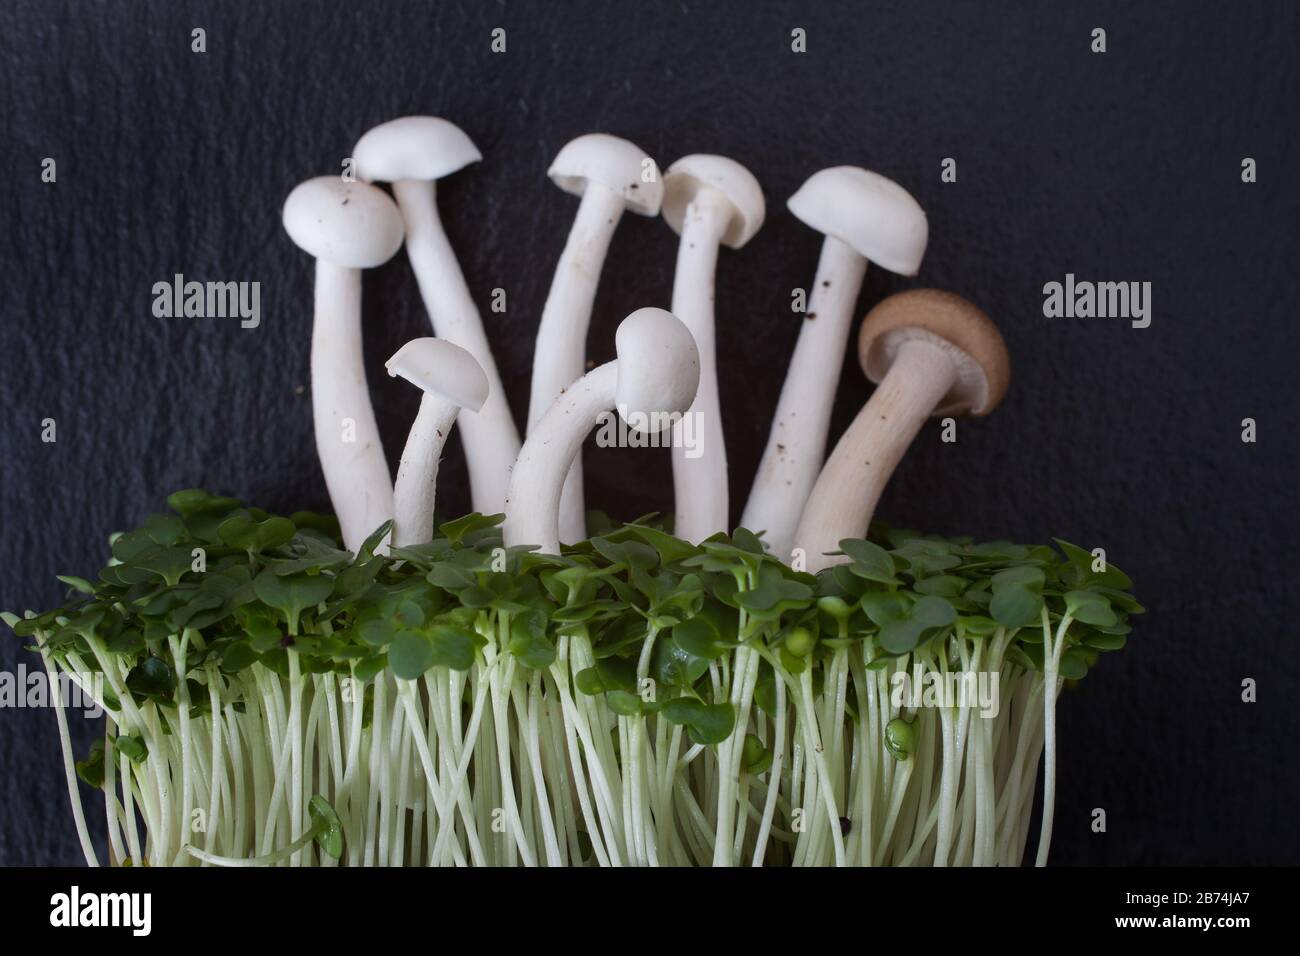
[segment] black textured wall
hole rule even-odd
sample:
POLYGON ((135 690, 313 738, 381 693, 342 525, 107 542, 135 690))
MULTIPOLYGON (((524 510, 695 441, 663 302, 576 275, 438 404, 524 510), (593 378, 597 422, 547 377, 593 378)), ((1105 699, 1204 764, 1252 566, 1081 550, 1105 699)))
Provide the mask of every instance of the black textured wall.
MULTIPOLYGON (((930 214, 930 252, 916 282, 870 270, 859 308, 915 283, 955 290, 977 301, 1004 330, 1016 371, 1005 406, 946 445, 929 429, 907 456, 879 509, 886 520, 939 531, 1039 541, 1054 535, 1108 550, 1150 610, 1129 645, 1063 699, 1055 863, 1297 863, 1297 587, 1300 529, 1295 517, 1297 304, 1296 3, 774 3, 103 2, 9 0, 0 32, 6 170, 0 188, 4 251, 0 314, 0 609, 47 608, 62 592, 53 575, 97 569, 108 532, 137 523, 176 488, 200 485, 281 511, 327 504, 312 445, 308 381, 311 263, 280 230, 281 201, 300 179, 336 171, 359 134, 377 122, 411 112, 446 115, 472 135, 485 160, 440 188, 441 208, 475 294, 505 287, 510 311, 486 318, 515 414, 524 413, 534 325, 576 203, 545 180, 548 161, 574 135, 601 129, 631 138, 665 163, 691 151, 726 153, 755 170, 769 198, 768 224, 746 250, 722 253, 718 288, 720 369, 734 500, 744 501, 800 321, 789 310, 791 287, 810 284, 820 239, 786 213, 784 201, 810 172, 830 164, 864 164, 904 183, 930 214), (151 317, 151 285, 179 271, 188 278, 261 281, 263 324, 151 317), (1085 279, 1151 281, 1154 321, 1144 330, 1117 319, 1044 319, 1041 287, 1070 271, 1085 279), (1244 677, 1259 680, 1259 703, 1239 702, 1244 677), (1090 833, 1091 808, 1107 809, 1109 832, 1090 833), (940 161, 957 158, 958 182, 940 183, 940 161), (1092 28, 1107 29, 1107 53, 1089 52, 1092 28), (1241 182, 1242 158, 1258 160, 1258 183, 1241 182), (207 29, 207 53, 190 52, 192 28, 207 29), (492 28, 507 29, 507 53, 490 52, 492 28), (40 182, 42 158, 57 159, 57 183, 40 182), (807 54, 790 52, 793 27, 807 30, 807 54), (1240 441, 1244 417, 1258 420, 1258 443, 1240 441), (41 442, 42 419, 57 420, 57 443, 41 442)), ((79 861, 50 711, 0 709, 0 864, 79 861)), ((418 399, 412 387, 382 376, 382 359, 428 327, 408 265, 402 256, 365 277, 367 363, 384 440, 394 462, 418 399)), ((612 357, 612 329, 627 310, 669 303, 676 238, 662 221, 627 217, 614 242, 589 342, 593 359, 612 357)), ((588 458, 589 503, 626 517, 670 506, 667 455, 607 450, 588 458)), ((834 427, 838 434, 870 389, 847 362, 834 427)), ((441 480, 441 505, 457 513, 469 503, 458 449, 441 480)), ((0 666, 36 663, 7 631, 0 639, 0 666)), ((77 727, 79 750, 94 728, 77 727)))

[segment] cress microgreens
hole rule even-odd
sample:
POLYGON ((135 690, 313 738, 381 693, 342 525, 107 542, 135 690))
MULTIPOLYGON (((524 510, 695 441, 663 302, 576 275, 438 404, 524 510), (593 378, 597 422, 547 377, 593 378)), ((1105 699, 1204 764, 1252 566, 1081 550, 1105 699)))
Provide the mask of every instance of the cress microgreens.
MULTIPOLYGON (((111 559, 94 580, 64 575, 69 594, 63 608, 4 620, 87 691, 100 686, 109 727, 75 772, 106 794, 114 859, 139 863, 472 863, 1017 863, 1023 855, 1039 757, 1046 745, 1049 789, 1054 761, 1054 708, 1058 679, 1082 679, 1104 653, 1122 648, 1137 605, 1127 576, 1074 545, 977 544, 889 528, 841 545, 848 561, 812 577, 778 561, 745 529, 692 546, 645 520, 603 528, 559 557, 502 548, 497 517, 472 514, 441 525, 433 542, 378 555, 387 525, 353 555, 342 548, 334 519, 302 511, 284 518, 194 488, 170 496, 170 510, 111 540, 111 559), (893 698, 898 681, 974 677, 992 673, 1002 698, 998 713, 893 698), (206 815, 204 830, 190 831, 196 810, 206 815)), ((1039 853, 1050 835, 1050 789, 1039 853)))

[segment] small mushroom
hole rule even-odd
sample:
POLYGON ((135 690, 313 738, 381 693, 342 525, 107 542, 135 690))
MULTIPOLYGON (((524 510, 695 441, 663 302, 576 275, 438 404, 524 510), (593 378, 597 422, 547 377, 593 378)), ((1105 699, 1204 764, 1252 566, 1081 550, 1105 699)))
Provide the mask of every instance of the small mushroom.
MULTIPOLYGON (((563 146, 547 173, 563 191, 582 197, 576 217, 560 257, 540 321, 535 348, 528 419, 529 434, 559 396, 586 372, 586 339, 599 279, 612 236, 625 210, 652 217, 659 213, 664 187, 657 174, 647 180, 644 172, 655 167, 644 151, 627 140, 605 134, 587 134, 563 146)), ((561 509, 560 532, 565 541, 575 541, 586 537, 580 453, 566 484, 561 509)))
POLYGON ((518 454, 520 440, 477 308, 441 222, 436 203, 436 181, 482 158, 466 134, 448 120, 427 116, 407 116, 384 123, 363 134, 352 154, 358 175, 362 180, 389 182, 406 225, 406 250, 436 336, 467 350, 478 361, 489 383, 488 398, 481 409, 460 418, 460 430, 467 460, 473 509, 488 515, 502 511, 510 465, 518 454))
POLYGON ((774 554, 788 555, 792 536, 824 459, 831 411, 848 340, 854 308, 869 260, 893 272, 908 276, 917 273, 927 243, 928 227, 924 212, 909 193, 893 181, 864 169, 844 166, 822 170, 812 175, 788 201, 789 210, 806 224, 826 235, 804 321, 786 376, 767 443, 742 518, 743 527, 763 532, 774 554))
POLYGON ((592 370, 566 390, 532 428, 512 471, 503 532, 506 546, 539 545, 542 553, 558 554, 560 545, 560 502, 565 479, 585 439, 601 415, 616 409, 630 428, 649 433, 662 429, 665 418, 682 413, 693 401, 699 381, 700 362, 695 342, 687 328, 671 313, 655 308, 643 308, 628 315, 618 327, 615 339, 617 358, 592 370))
POLYGON ((729 530, 727 463, 718 392, 715 340, 715 274, 719 244, 735 249, 743 247, 764 223, 765 207, 761 188, 753 175, 740 164, 723 156, 695 154, 677 160, 664 175, 663 217, 680 238, 671 309, 692 333, 700 354, 700 381, 695 400, 687 414, 698 417, 699 454, 691 458, 679 442, 673 442, 672 455, 676 507, 675 534, 696 544, 716 532, 729 530))
POLYGON ((867 316, 860 330, 858 352, 865 374, 879 385, 838 443, 818 478, 798 526, 793 543, 807 554, 807 570, 814 573, 848 558, 831 554, 843 539, 864 537, 883 488, 928 416, 987 415, 1001 402, 1010 379, 1010 360, 1003 339, 993 323, 976 306, 955 294, 922 288, 884 298, 867 316))
POLYGON ((401 347, 385 364, 390 376, 400 376, 423 390, 424 394, 401 457, 394 490, 395 502, 392 542, 396 548, 431 542, 438 466, 447 436, 461 408, 476 412, 483 406, 490 393, 488 379, 481 366, 468 351, 442 339, 427 337, 413 340, 401 347))
POLYGON ((311 374, 315 437, 327 488, 347 547, 355 551, 375 529, 393 516, 393 490, 369 395, 363 361, 361 326, 361 269, 379 266, 395 254, 403 242, 402 217, 391 199, 377 187, 326 176, 304 181, 289 194, 283 209, 283 226, 295 244, 316 258, 315 299, 311 354, 311 374))

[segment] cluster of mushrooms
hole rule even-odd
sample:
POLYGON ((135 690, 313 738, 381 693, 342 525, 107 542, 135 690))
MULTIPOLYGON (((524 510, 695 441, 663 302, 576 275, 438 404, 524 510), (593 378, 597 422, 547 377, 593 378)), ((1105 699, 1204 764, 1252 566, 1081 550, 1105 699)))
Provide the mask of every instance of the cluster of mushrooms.
MULTIPOLYGON (((457 422, 467 461, 474 511, 504 515, 505 546, 534 545, 548 555, 585 538, 581 446, 601 417, 616 411, 631 429, 642 430, 686 413, 698 417, 702 453, 691 457, 674 441, 675 535, 695 544, 728 528, 728 483, 715 362, 714 276, 719 246, 741 248, 759 231, 766 215, 761 187, 747 168, 723 156, 697 154, 681 158, 662 173, 639 146, 607 134, 582 135, 562 148, 547 174, 580 203, 542 313, 535 349, 525 441, 512 418, 479 312, 438 215, 435 182, 482 158, 464 131, 440 117, 410 116, 384 123, 364 134, 353 149, 354 177, 324 176, 301 183, 284 203, 283 223, 294 242, 317 259, 311 369, 315 436, 327 486, 348 549, 356 550, 375 529, 392 519, 391 545, 403 548, 432 540, 437 468, 449 431, 457 422), (388 360, 387 369, 423 389, 422 403, 402 453, 395 486, 382 449, 362 362, 360 270, 382 265, 404 244, 436 336, 409 341, 388 360), (599 278, 616 225, 626 211, 663 218, 681 237, 670 311, 643 307, 625 318, 616 332, 616 359, 586 372, 586 340, 599 278), (390 183, 390 196, 373 183, 390 183)), ((741 525, 759 533, 775 555, 813 573, 845 559, 838 542, 864 536, 883 487, 928 416, 985 415, 1000 402, 1009 380, 1009 357, 997 329, 976 306, 950 293, 918 289, 887 297, 868 313, 857 340, 862 369, 878 387, 826 459, 830 414, 867 261, 908 277, 917 274, 929 236, 925 214, 907 190, 881 175, 856 167, 832 167, 813 174, 787 202, 791 213, 825 237, 807 309, 741 525)))

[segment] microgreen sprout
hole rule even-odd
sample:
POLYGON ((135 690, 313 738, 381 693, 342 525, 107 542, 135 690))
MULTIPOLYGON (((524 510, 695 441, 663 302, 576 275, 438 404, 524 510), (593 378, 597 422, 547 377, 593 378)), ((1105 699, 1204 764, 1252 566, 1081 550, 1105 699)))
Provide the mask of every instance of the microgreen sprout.
POLYGON ((784 565, 745 529, 694 544, 677 539, 650 520, 605 525, 598 535, 549 555, 503 545, 498 517, 472 515, 439 525, 431 540, 382 553, 387 523, 351 554, 329 518, 302 512, 282 518, 192 489, 170 497, 171 511, 113 539, 109 563, 92 580, 70 577, 63 608, 3 618, 50 666, 77 681, 108 712, 104 736, 81 761, 74 761, 62 710, 59 715, 75 815, 88 860, 94 858, 75 777, 102 793, 112 861, 125 865, 1014 865, 1024 860, 1040 762, 1044 762, 1045 802, 1035 857, 1045 862, 1050 842, 1058 693, 1124 644, 1138 606, 1126 575, 1073 545, 980 544, 876 527, 869 539, 840 542, 845 560, 814 576, 784 565), (992 680, 999 705, 991 711, 941 692, 992 680), (172 557, 206 551, 204 570, 172 557), (925 694, 898 693, 904 682, 925 694))
POLYGON ((278 851, 255 858, 235 858, 218 856, 188 845, 184 849, 194 858, 213 865, 227 867, 245 867, 270 866, 287 859, 295 853, 313 842, 332 859, 337 860, 342 856, 343 840, 341 823, 335 811, 323 797, 316 795, 310 799, 308 806, 312 826, 300 837, 278 851))

